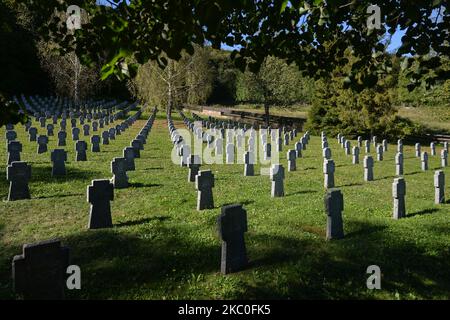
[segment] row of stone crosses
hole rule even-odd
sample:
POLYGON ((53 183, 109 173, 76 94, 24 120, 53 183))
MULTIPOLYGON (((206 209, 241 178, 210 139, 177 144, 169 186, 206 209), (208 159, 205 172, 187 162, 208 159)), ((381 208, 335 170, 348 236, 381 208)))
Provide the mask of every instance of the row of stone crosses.
MULTIPOLYGON (((72 140, 76 142, 76 151, 80 150, 80 157, 75 161, 85 161, 83 155, 87 149, 87 143, 84 141, 80 141, 80 130, 77 126, 77 116, 83 129, 84 136, 90 136, 90 128, 95 132, 113 123, 120 118, 136 107, 137 102, 125 108, 123 104, 119 105, 124 109, 114 114, 106 115, 102 113, 98 121, 88 113, 87 120, 83 116, 79 116, 71 111, 69 115, 72 127, 72 140)), ((36 121, 40 121, 40 126, 47 129, 47 135, 38 135, 38 129, 32 126, 32 122, 28 121, 25 125, 25 129, 29 136, 29 142, 37 141, 37 154, 48 152, 48 147, 49 137, 54 136, 54 128, 58 121, 58 114, 48 114, 46 110, 47 116, 36 116, 36 121), (46 124, 47 118, 52 118, 53 123, 46 124)), ((109 144, 109 140, 115 139, 115 135, 126 129, 127 123, 122 123, 103 131, 101 136, 94 134, 91 138, 92 152, 100 152, 100 142, 105 145, 109 144)), ((60 124, 60 130, 57 134, 58 142, 58 146, 66 146, 66 140, 67 136, 66 127, 67 115, 63 112, 60 124)), ((17 134, 13 129, 13 125, 9 124, 7 126, 6 139, 8 148, 9 142, 13 141, 17 138, 17 134)), ((17 154, 23 147, 18 143, 14 143, 11 147, 11 152, 17 154)))
MULTIPOLYGON (((7 173, 7 179, 10 183, 8 198, 9 201, 27 199, 31 198, 28 183, 31 178, 31 165, 28 165, 26 161, 21 161, 20 153, 22 150, 22 145, 19 141, 15 141, 17 135, 12 125, 7 125, 7 129, 6 133, 8 146, 7 173)), ((66 168, 65 163, 67 160, 67 151, 62 148, 57 148, 52 151, 50 155, 50 159, 52 163, 52 176, 62 176, 66 175, 66 168)), ((112 134, 104 138, 102 144, 109 144, 109 140, 114 140, 116 135, 124 132, 142 115, 142 109, 139 109, 134 115, 129 117, 111 130, 105 131, 112 134)), ((142 145, 143 137, 139 136, 132 141, 130 147, 125 148, 123 152, 124 156, 129 163, 134 163, 134 157, 139 157, 139 151, 142 145)), ((75 161, 87 161, 87 143, 84 141, 78 141, 75 145, 76 154, 75 161)), ((94 135, 91 139, 92 145, 91 152, 100 152, 100 140, 98 136, 94 135)), ((126 112, 129 112, 135 104, 130 105, 132 106, 125 108, 126 112)), ((112 119, 113 123, 116 120, 112 119)))
MULTIPOLYGON (((177 131, 169 114, 168 117, 168 124, 172 142, 177 148, 181 166, 189 167, 188 181, 195 182, 198 193, 197 210, 214 208, 212 188, 214 187, 214 176, 210 170, 199 171, 201 164, 200 156, 191 154, 189 145, 183 142, 183 137, 177 131)), ((325 200, 325 207, 329 218, 327 226, 327 239, 343 238, 342 214, 343 206, 343 197, 340 190, 334 188, 334 177, 335 167, 334 162, 331 158, 331 149, 328 144, 326 134, 322 131, 321 136, 324 162, 323 166, 324 180, 324 187, 328 191, 325 200)), ((393 202, 393 218, 397 220, 406 216, 405 196, 406 192, 406 184, 403 176, 403 142, 400 138, 397 145, 396 166, 397 179, 396 177, 392 186, 393 202)), ((273 164, 270 171, 270 177, 272 181, 271 193, 273 197, 284 196, 283 180, 285 176, 282 165, 273 164)), ((302 156, 301 151, 306 149, 309 139, 308 131, 295 146, 295 150, 287 151, 288 167, 290 172, 296 170, 295 159, 302 156)), ((443 170, 437 170, 434 175, 435 197, 435 204, 445 203, 445 176, 443 170)), ((357 141, 358 145, 354 147, 350 154, 350 142, 340 133, 336 138, 347 155, 353 154, 352 160, 353 164, 359 164, 359 151, 362 146, 362 138, 358 137, 357 141)), ((225 137, 224 128, 238 129, 242 127, 229 122, 217 121, 213 124, 198 117, 194 116, 197 121, 202 121, 202 125, 214 130, 217 125, 221 134, 217 140, 225 137)), ((185 124, 192 132, 209 145, 214 143, 211 138, 181 113, 180 114, 185 124)), ((370 155, 366 155, 364 159, 364 181, 370 181, 374 180, 373 168, 375 163, 370 155)), ((371 139, 377 153, 377 161, 383 161, 383 153, 387 151, 387 140, 383 140, 382 144, 378 144, 376 136, 371 139)), ((253 150, 248 150, 244 156, 244 175, 253 175, 253 166, 251 161, 253 150)), ((416 157, 420 158, 422 163, 422 170, 428 170, 428 157, 426 152, 421 152, 420 144, 415 144, 416 157)), ((441 151, 441 167, 447 167, 448 143, 444 142, 444 147, 441 151)), ((285 146, 296 134, 295 130, 288 132, 284 130, 274 132, 285 132, 285 146)), ((430 143, 431 155, 436 155, 436 144, 430 143)), ((364 141, 366 154, 370 152, 370 141, 364 141)), ((267 142, 262 136, 261 138, 265 150, 267 150, 267 142)), ((249 141, 255 136, 251 132, 249 141)), ((227 142, 232 145, 233 140, 227 142)), ((219 148, 223 147, 219 143, 219 148)), ((234 150, 234 145, 230 150, 234 150)))
MULTIPOLYGON (((24 245, 22 254, 13 258, 13 274, 16 292, 29 299, 43 298, 58 299, 64 298, 64 291, 65 285, 64 278, 66 269, 69 264, 69 248, 62 246, 59 240, 52 240, 30 245, 24 245)), ((217 220, 219 234, 222 241, 221 272, 225 274, 239 271, 248 267, 248 261, 244 235, 247 230, 247 214, 245 209, 239 204, 221 207, 221 213, 217 220)), ((324 200, 325 209, 327 216, 326 236, 328 240, 344 238, 342 214, 344 207, 343 195, 339 189, 329 188, 326 193, 324 200)), ((97 201, 91 201, 91 220, 93 210, 96 221, 101 227, 108 227, 112 225, 109 202, 113 197, 113 185, 105 179, 97 189, 95 181, 88 188, 88 200, 97 199, 97 201)), ((188 180, 192 182, 194 178, 199 193, 197 208, 210 208, 214 207, 213 203, 212 190, 214 186, 214 177, 210 170, 204 171, 198 171, 199 167, 200 159, 194 155, 190 155, 187 164, 190 170, 188 180)), ((175 127, 169 112, 167 116, 169 130, 171 139, 174 144, 181 144, 182 138, 175 127)), ((398 201, 399 189, 393 188, 394 205, 404 206, 404 202, 398 201)), ((184 160, 182 151, 180 157, 180 164, 183 165, 184 160)), ((322 143, 326 141, 326 136, 322 133, 322 143)), ((274 180, 272 184, 278 184, 274 180)), ((148 122, 147 126, 152 122, 148 122)), ((179 149, 183 150, 183 146, 179 149)))
MULTIPOLYGON (((321 132, 322 146, 322 153, 324 160, 323 168, 324 178, 324 187, 327 189, 334 188, 334 178, 335 166, 334 162, 331 158, 331 151, 325 133, 321 132)), ((307 132, 299 142, 295 143, 295 149, 287 151, 288 171, 296 171, 296 158, 302 157, 301 151, 306 149, 307 144, 309 140, 309 133, 307 132)), ((359 156, 363 143, 362 137, 357 137, 357 145, 352 148, 350 142, 342 134, 338 134, 337 139, 347 155, 352 155, 352 164, 359 164, 359 156)), ((202 126, 213 129, 218 125, 222 138, 225 136, 225 128, 237 129, 243 127, 238 124, 216 120, 212 123, 204 120, 197 115, 193 117, 198 121, 202 121, 202 126)), ((444 192, 445 176, 443 171, 440 170, 435 173, 435 203, 444 203, 444 192)), ((374 181, 374 160, 370 155, 366 155, 363 161, 364 167, 364 181, 374 181)), ((249 149, 244 156, 244 176, 253 175, 254 172, 252 162, 254 159, 251 140, 249 144, 249 149)), ((403 142, 400 138, 397 143, 396 166, 396 172, 397 176, 403 176, 403 142)), ((375 135, 372 139, 372 143, 377 153, 377 161, 383 161, 383 153, 387 151, 388 145, 386 138, 379 144, 375 135)), ((284 132, 284 145, 289 145, 289 139, 293 139, 297 133, 294 128, 290 133, 284 127, 274 139, 277 143, 279 152, 282 150, 281 145, 280 133, 284 132)), ((416 142, 415 149, 415 154, 421 161, 421 167, 423 171, 428 170, 428 155, 427 151, 421 152, 421 145, 416 142)), ((174 140, 179 146, 179 156, 183 155, 182 165, 188 159, 190 150, 188 146, 184 145, 182 141, 178 141, 179 137, 175 136, 174 140)), ((444 142, 441 152, 441 165, 443 168, 448 166, 448 142, 444 142)), ((200 138, 202 137, 202 132, 181 113, 180 113, 186 126, 200 138)), ((234 152, 233 138, 229 139, 227 138, 228 142, 226 150, 227 151, 227 163, 234 163, 228 160, 233 158, 234 152)), ((260 138, 264 148, 264 155, 265 159, 270 158, 270 146, 263 133, 260 138)), ((272 196, 282 195, 283 186, 281 181, 277 182, 273 182, 272 196)), ((279 175, 274 173, 281 169, 275 167, 271 169, 271 179, 279 177, 284 177, 284 171, 282 167, 279 175)), ((432 156, 436 156, 436 142, 430 142, 430 152, 432 156)), ((396 210, 394 217, 399 218, 403 217, 407 214, 402 210, 396 210)), ((364 141, 365 152, 370 153, 371 144, 369 140, 364 141)), ((395 180, 395 185, 404 186, 404 178, 400 177, 395 180)), ((240 141, 244 141, 243 134, 240 140, 239 129, 236 138, 239 147, 240 141)), ((193 155, 192 161, 200 162, 199 155, 193 155)), ((213 142, 207 135, 203 137, 208 144, 213 142)), ((217 152, 221 151, 222 147, 222 143, 216 144, 217 152)), ((251 131, 250 140, 255 136, 251 131)), ((193 164, 196 170, 199 165, 193 164)))
MULTIPOLYGON (((67 269, 70 264, 70 248, 61 245, 60 239, 51 239, 23 246, 23 253, 14 257, 12 263, 12 274, 15 294, 24 299, 34 300, 39 299, 64 299, 66 285, 67 269)), ((136 147, 128 147, 124 149, 124 156, 120 158, 114 158, 110 165, 113 175, 112 179, 105 179, 93 180, 87 188, 87 200, 90 204, 88 224, 89 229, 111 228, 113 226, 110 202, 114 200, 114 189, 128 187, 128 178, 126 172, 135 170, 135 163, 134 159, 139 157, 156 117, 157 110, 155 107, 152 114, 135 139, 139 143, 131 144, 136 147)))
POLYGON ((63 114, 74 113, 78 113, 78 116, 90 114, 97 119, 106 115, 108 115, 123 107, 128 103, 124 101, 121 105, 115 100, 96 100, 92 99, 76 102, 71 100, 66 97, 63 98, 59 97, 52 97, 30 96, 28 98, 22 94, 20 98, 16 97, 13 98, 16 103, 21 107, 21 111, 30 115, 34 115, 35 117, 57 115, 61 118, 63 114))

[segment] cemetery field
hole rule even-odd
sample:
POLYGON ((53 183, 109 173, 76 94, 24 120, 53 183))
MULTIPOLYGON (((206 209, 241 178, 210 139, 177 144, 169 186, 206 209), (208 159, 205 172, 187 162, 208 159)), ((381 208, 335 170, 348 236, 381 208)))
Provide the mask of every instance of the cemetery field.
MULTIPOLYGON (((28 142, 28 136, 22 126, 16 126, 17 138, 23 145, 22 159, 32 166, 32 177, 30 181, 31 200, 6 202, 9 184, 6 179, 5 127, 0 129, 0 215, 0 299, 12 299, 11 262, 14 255, 21 254, 23 244, 57 237, 71 249, 71 263, 81 267, 81 290, 66 291, 68 299, 424 299, 450 299, 450 201, 440 205, 434 205, 433 171, 441 169, 439 156, 442 145, 437 146, 437 156, 431 156, 428 145, 421 148, 429 154, 429 171, 421 171, 420 159, 415 157, 414 146, 404 145, 404 175, 406 182, 406 219, 392 220, 392 184, 395 174, 396 141, 391 141, 383 161, 375 161, 374 182, 364 182, 361 148, 360 164, 353 166, 351 156, 347 156, 334 137, 328 138, 336 166, 335 183, 345 196, 343 216, 345 239, 325 241, 326 215, 324 210, 323 161, 320 136, 312 136, 302 158, 297 159, 297 172, 287 172, 286 153, 302 135, 283 148, 280 162, 286 168, 285 197, 271 198, 271 179, 259 174, 259 165, 255 166, 255 177, 243 177, 244 165, 202 165, 201 170, 211 169, 215 177, 214 197, 215 209, 196 211, 197 193, 193 183, 187 181, 188 169, 172 163, 171 156, 172 145, 164 112, 159 112, 140 157, 136 161, 136 171, 128 173, 131 185, 128 189, 116 189, 111 205, 113 229, 87 230, 89 204, 86 200, 86 189, 93 179, 111 178, 111 159, 122 156, 122 151, 138 133, 151 114, 147 110, 136 123, 109 145, 101 145, 101 153, 87 152, 88 162, 75 162, 74 144, 69 134, 67 141, 67 177, 51 178, 50 153, 36 154, 37 142, 28 142), (245 238, 250 265, 245 270, 227 275, 220 274, 221 242, 217 233, 217 218, 223 205, 241 203, 247 211, 248 229, 245 238), (366 268, 371 265, 378 265, 382 271, 381 290, 368 290, 366 268)), ((174 114, 175 126, 179 129, 186 127, 179 116, 174 114)), ((450 167, 445 167, 446 185, 450 185, 450 167)), ((56 137, 50 137, 49 151, 56 148, 56 137)), ((375 148, 371 145, 371 155, 376 159, 375 148)), ((450 192, 446 191, 446 199, 450 199, 450 192)), ((45 132, 34 122, 40 132, 45 132)))

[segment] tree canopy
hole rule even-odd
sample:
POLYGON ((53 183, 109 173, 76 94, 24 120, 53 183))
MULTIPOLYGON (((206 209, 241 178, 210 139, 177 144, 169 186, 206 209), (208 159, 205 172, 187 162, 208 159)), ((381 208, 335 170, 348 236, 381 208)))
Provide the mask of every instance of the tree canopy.
POLYGON ((394 53, 401 57, 405 57, 404 66, 419 65, 408 73, 410 90, 424 82, 428 88, 437 82, 450 78, 449 71, 441 68, 442 57, 450 57, 449 34, 450 27, 449 2, 444 0, 332 0, 232 0, 157 0, 153 1, 137 0, 108 0, 109 5, 99 5, 93 0, 74 0, 70 1, 52 0, 43 1, 27 0, 17 0, 34 13, 38 32, 45 38, 54 40, 62 53, 75 51, 81 62, 87 65, 103 61, 102 73, 103 79, 113 75, 123 78, 135 75, 138 67, 150 60, 156 61, 162 68, 168 64, 168 59, 180 60, 183 51, 193 55, 195 44, 202 46, 206 44, 216 48, 226 45, 234 48, 231 56, 235 64, 242 70, 247 69, 257 73, 267 56, 282 58, 289 64, 294 63, 303 74, 317 79, 329 77, 335 67, 351 63, 348 74, 343 79, 344 86, 359 91, 376 84, 380 76, 390 69, 389 59, 383 54, 391 36, 398 30, 404 31, 401 47, 394 53), (76 4, 85 11, 87 18, 80 29, 73 32, 67 29, 66 18, 57 12, 65 12, 69 4, 76 4), (380 9, 381 24, 379 29, 368 27, 368 7, 376 4, 380 9), (344 53, 350 47, 355 58, 350 63, 344 53))

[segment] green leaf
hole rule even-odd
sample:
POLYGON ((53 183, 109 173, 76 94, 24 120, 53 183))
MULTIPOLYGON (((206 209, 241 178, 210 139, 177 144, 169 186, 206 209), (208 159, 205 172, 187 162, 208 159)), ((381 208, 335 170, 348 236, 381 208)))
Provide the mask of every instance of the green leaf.
POLYGON ((320 6, 323 2, 323 0, 314 0, 313 2, 315 6, 320 6))
POLYGON ((286 8, 289 1, 290 0, 283 0, 282 4, 281 5, 280 14, 284 12, 286 8))

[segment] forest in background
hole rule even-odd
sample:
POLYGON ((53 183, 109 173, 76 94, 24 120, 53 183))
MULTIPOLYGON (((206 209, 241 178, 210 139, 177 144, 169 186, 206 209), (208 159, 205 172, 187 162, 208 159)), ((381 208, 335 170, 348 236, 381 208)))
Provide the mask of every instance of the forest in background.
MULTIPOLYGON (((420 133, 423 128, 398 116, 396 106, 445 108, 450 106, 450 81, 443 82, 428 90, 423 85, 410 92, 407 88, 409 81, 409 72, 419 67, 415 65, 404 66, 399 58, 385 54, 390 57, 391 67, 385 71, 383 77, 370 88, 357 92, 344 88, 342 83, 346 73, 346 66, 339 66, 326 78, 314 80, 302 75, 295 64, 287 64, 281 59, 269 56, 264 61, 258 73, 242 72, 234 65, 227 51, 197 46, 193 55, 183 54, 179 61, 170 60, 165 69, 161 69, 156 62, 148 62, 142 66, 134 80, 120 81, 112 77, 104 81, 100 80, 101 65, 83 66, 74 52, 60 57, 53 42, 39 39, 33 31, 33 17, 30 12, 12 10, 13 0, 0 0, 1 26, 0 43, 1 49, 0 58, 5 71, 0 83, 3 91, 11 95, 32 94, 66 96, 76 100, 90 98, 140 99, 144 102, 164 108, 180 107, 185 104, 200 105, 218 105, 233 106, 237 104, 261 104, 268 116, 271 107, 281 106, 294 110, 300 106, 310 105, 309 117, 309 128, 314 131, 326 130, 332 133, 339 131, 348 135, 365 134, 383 134, 387 136, 401 136, 420 133)), ((351 51, 347 50, 348 60, 352 59, 351 51)), ((447 68, 450 69, 450 62, 446 61, 447 68)))

